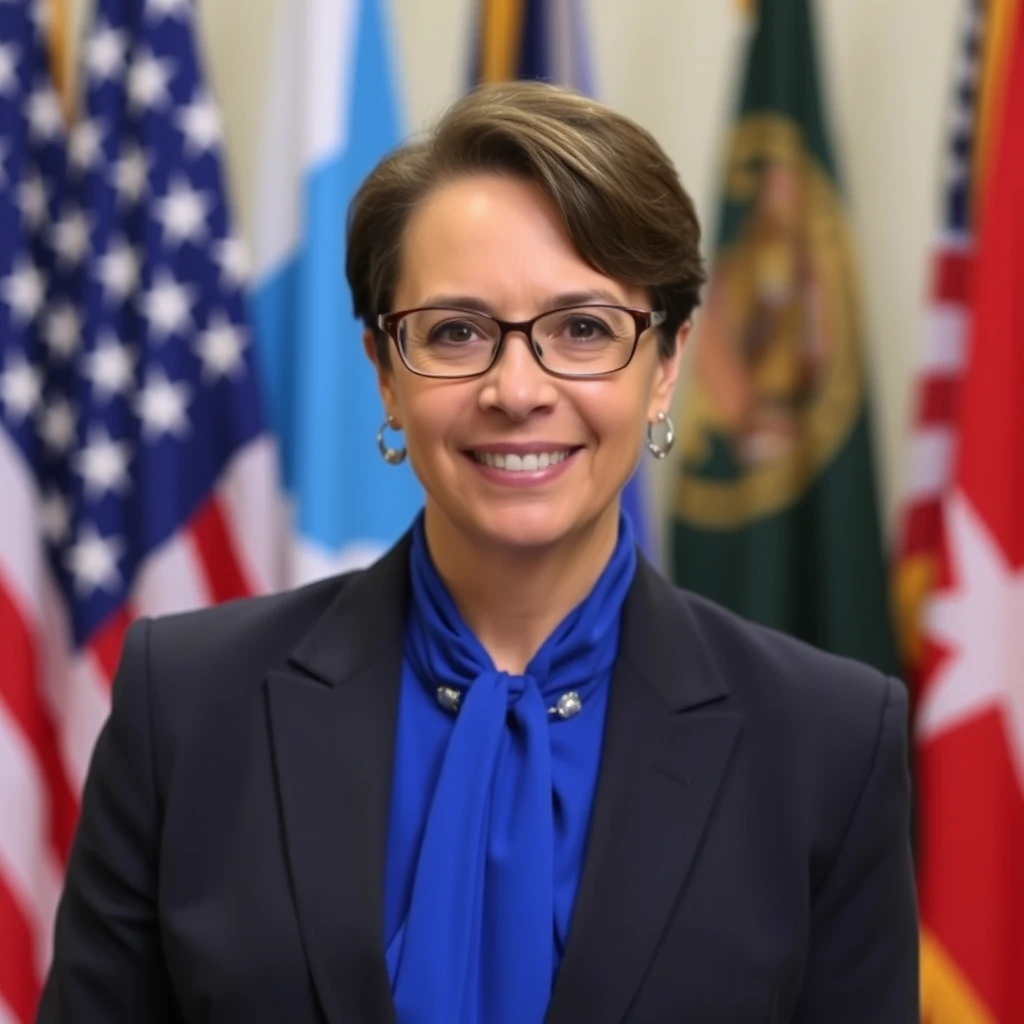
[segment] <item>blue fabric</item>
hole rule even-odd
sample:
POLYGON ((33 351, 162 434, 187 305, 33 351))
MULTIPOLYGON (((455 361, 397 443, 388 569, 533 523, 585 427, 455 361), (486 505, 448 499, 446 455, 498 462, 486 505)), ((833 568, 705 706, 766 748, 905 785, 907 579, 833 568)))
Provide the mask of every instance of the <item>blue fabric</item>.
POLYGON ((429 557, 421 517, 415 526, 410 561, 412 599, 406 628, 387 857, 385 908, 388 967, 399 1024, 539 1024, 545 1014, 566 941, 582 865, 599 761, 611 671, 617 655, 621 609, 636 567, 635 539, 628 519, 622 516, 616 550, 589 595, 554 630, 519 677, 500 671, 463 621, 429 557), (584 708, 572 719, 550 719, 546 711, 568 689, 579 693, 584 708), (439 685, 456 687, 463 695, 457 716, 440 708, 435 695, 439 685))

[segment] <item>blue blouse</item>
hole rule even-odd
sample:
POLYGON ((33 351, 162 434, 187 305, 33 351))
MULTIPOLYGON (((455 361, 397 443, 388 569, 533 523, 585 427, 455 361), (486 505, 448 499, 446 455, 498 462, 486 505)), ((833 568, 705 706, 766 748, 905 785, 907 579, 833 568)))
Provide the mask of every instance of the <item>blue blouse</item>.
POLYGON ((463 621, 429 558, 421 515, 415 526, 410 560, 411 600, 405 630, 385 879, 385 931, 388 967, 400 1024, 531 1024, 542 1020, 566 944, 581 871, 600 758, 611 671, 617 654, 621 607, 636 568, 635 545, 627 517, 621 517, 617 549, 589 595, 547 639, 520 677, 499 671, 463 621), (440 699, 438 687, 450 688, 440 699))

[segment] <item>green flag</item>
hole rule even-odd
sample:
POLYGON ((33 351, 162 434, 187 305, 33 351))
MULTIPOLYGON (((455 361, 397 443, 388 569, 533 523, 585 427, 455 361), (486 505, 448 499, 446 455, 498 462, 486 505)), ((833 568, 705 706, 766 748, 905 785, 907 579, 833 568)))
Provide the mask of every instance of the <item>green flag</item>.
POLYGON ((728 147, 716 254, 694 345, 693 372, 680 427, 681 461, 675 501, 674 566, 676 581, 755 620, 799 636, 825 649, 867 661, 889 672, 896 666, 872 460, 860 322, 852 250, 824 115, 811 13, 807 0, 761 0, 746 66, 740 106, 728 147))

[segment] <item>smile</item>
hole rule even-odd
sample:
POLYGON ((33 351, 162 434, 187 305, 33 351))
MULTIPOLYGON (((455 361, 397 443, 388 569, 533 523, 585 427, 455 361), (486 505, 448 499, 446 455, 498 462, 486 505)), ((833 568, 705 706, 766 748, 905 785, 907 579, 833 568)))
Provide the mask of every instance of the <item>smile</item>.
POLYGON ((572 449, 566 449, 553 451, 522 454, 486 452, 471 452, 472 459, 482 464, 497 469, 514 472, 536 472, 561 463, 572 454, 572 449))

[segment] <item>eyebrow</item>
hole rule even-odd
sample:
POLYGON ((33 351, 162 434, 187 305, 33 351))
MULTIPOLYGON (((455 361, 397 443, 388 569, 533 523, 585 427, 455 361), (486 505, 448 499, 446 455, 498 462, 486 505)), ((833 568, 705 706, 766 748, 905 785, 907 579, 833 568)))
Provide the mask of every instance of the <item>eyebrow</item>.
MULTIPOLYGON (((610 291, 602 289, 561 293, 550 297, 540 306, 541 312, 574 306, 606 303, 619 306, 625 305, 624 299, 610 291)), ((428 297, 420 303, 421 307, 452 307, 476 311, 495 316, 495 307, 480 296, 447 294, 436 294, 428 297)))

